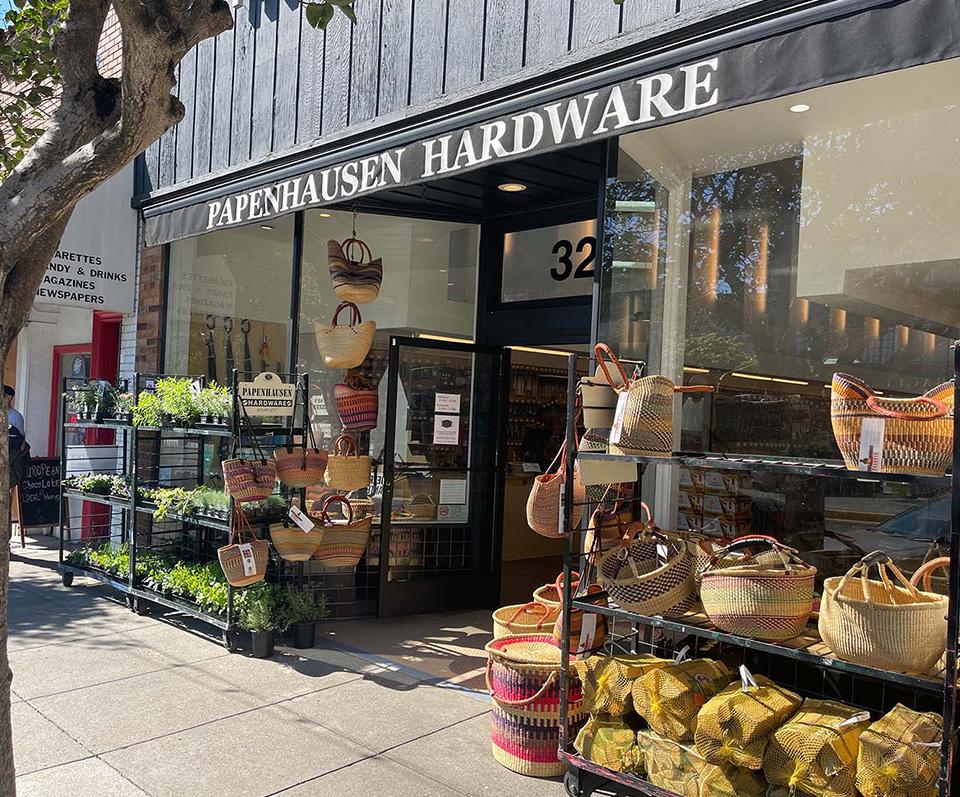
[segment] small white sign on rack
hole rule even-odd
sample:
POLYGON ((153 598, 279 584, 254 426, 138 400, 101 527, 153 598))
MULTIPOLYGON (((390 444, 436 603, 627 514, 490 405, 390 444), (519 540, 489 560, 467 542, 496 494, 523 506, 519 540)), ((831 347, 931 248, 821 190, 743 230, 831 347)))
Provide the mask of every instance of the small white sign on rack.
POLYGON ((251 416, 290 416, 294 414, 295 394, 296 388, 295 384, 284 382, 276 373, 268 372, 262 372, 255 377, 253 381, 238 383, 238 399, 242 402, 247 414, 251 416))

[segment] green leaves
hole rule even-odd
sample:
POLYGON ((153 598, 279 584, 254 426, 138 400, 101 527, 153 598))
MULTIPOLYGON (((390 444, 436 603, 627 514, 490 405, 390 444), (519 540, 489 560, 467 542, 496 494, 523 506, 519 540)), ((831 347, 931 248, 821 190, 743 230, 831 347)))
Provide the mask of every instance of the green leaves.
POLYGON ((325 29, 334 16, 338 8, 353 24, 358 21, 353 7, 356 0, 303 0, 307 22, 313 27, 319 29, 325 29))

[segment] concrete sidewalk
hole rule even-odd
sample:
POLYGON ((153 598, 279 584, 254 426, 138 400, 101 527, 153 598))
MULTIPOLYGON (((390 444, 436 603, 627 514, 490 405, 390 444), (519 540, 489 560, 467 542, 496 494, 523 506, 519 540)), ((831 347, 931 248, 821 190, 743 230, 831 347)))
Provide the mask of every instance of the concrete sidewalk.
MULTIPOLYGON (((14 674, 13 717, 19 796, 159 797, 265 795, 363 797, 486 795, 534 797, 563 795, 560 783, 526 778, 502 768, 491 758, 488 733, 489 703, 483 694, 451 685, 434 674, 391 665, 391 657, 325 647, 306 652, 281 649, 272 661, 226 653, 218 638, 202 633, 203 627, 176 627, 176 618, 138 617, 92 580, 77 578, 71 588, 61 586, 54 550, 33 542, 24 552, 16 544, 11 565, 10 656, 14 674)), ((363 636, 352 623, 351 648, 362 647, 363 636)), ((370 621, 371 640, 377 636, 377 621, 370 621)))

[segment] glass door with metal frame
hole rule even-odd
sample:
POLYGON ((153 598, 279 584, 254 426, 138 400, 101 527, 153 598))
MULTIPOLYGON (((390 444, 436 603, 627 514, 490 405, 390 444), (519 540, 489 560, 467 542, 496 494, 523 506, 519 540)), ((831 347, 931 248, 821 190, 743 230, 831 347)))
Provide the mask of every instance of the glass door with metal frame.
POLYGON ((375 481, 374 495, 379 497, 380 535, 372 543, 381 561, 379 615, 389 616, 487 606, 494 600, 498 584, 498 564, 495 560, 503 492, 504 462, 502 443, 510 352, 501 348, 448 341, 394 336, 390 338, 384 455, 375 481))

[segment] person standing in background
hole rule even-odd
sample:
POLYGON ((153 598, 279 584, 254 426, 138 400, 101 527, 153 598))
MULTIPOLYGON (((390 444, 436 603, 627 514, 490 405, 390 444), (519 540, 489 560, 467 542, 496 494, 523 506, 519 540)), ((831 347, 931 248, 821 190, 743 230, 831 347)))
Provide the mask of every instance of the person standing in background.
POLYGON ((8 425, 16 428, 22 436, 25 436, 25 423, 23 415, 12 406, 15 395, 15 391, 13 387, 5 384, 3 388, 4 396, 4 403, 7 413, 8 425))

